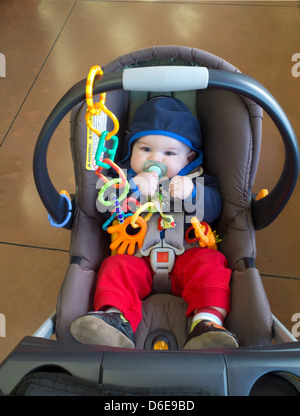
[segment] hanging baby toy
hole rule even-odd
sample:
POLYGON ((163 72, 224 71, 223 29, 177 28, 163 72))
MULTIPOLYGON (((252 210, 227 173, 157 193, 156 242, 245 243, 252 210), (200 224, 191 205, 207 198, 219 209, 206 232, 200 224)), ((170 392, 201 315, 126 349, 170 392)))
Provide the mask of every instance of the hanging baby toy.
MULTIPOLYGON (((160 229, 170 228, 174 228, 175 224, 173 216, 164 214, 162 207, 162 193, 160 189, 149 201, 142 205, 132 196, 127 197, 130 187, 125 174, 114 161, 115 156, 118 145, 118 139, 116 135, 119 129, 119 123, 116 117, 105 105, 106 93, 100 94, 99 102, 93 103, 93 86, 95 77, 104 75, 102 69, 98 66, 92 66, 88 75, 86 85, 86 96, 87 110, 85 119, 87 125, 99 138, 97 149, 95 156, 96 174, 103 180, 104 184, 100 190, 97 199, 102 205, 112 209, 111 216, 103 225, 103 229, 112 235, 112 240, 110 246, 113 254, 124 254, 127 250, 127 254, 133 255, 136 249, 136 245, 141 249, 147 229, 147 223, 155 211, 160 213, 160 221, 159 225, 160 229), (98 116, 102 111, 112 119, 114 127, 111 132, 105 131, 101 132, 93 126, 91 120, 94 116, 98 116), (103 169, 109 169, 111 168, 118 174, 117 178, 109 179, 101 173, 103 169), (110 199, 106 200, 104 194, 110 188, 119 190, 119 197, 116 192, 110 192, 110 199), (136 209, 134 213, 129 211, 129 202, 133 202, 136 209), (105 145, 108 140, 112 140, 112 145, 110 149, 105 145), (130 226, 138 231, 133 233, 128 232, 130 226), (145 217, 140 215, 145 211, 149 211, 145 217), (107 154, 106 158, 103 157, 107 154)), ((147 161, 143 167, 143 171, 156 171, 160 178, 166 175, 167 169, 164 164, 151 161, 147 161)), ((196 226, 197 232, 197 240, 200 240, 204 235, 199 233, 196 226)))

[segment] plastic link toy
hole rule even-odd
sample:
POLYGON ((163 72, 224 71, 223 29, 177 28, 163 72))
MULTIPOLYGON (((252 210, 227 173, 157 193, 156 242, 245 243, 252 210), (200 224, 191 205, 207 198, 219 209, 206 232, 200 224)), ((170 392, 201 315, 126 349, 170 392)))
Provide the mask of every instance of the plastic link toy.
POLYGON ((95 157, 95 162, 97 166, 99 166, 95 174, 99 174, 101 168, 109 169, 109 164, 105 163, 104 164, 103 157, 104 153, 107 153, 109 157, 110 155, 110 160, 113 161, 115 156, 116 151, 118 146, 118 139, 116 136, 112 136, 111 139, 113 143, 112 149, 108 149, 105 145, 106 138, 108 134, 108 132, 104 131, 100 136, 98 145, 95 157))
POLYGON ((88 109, 86 115, 86 121, 89 128, 100 137, 100 132, 92 126, 88 118, 90 112, 91 116, 99 115, 102 111, 110 117, 114 123, 114 127, 112 131, 107 134, 105 139, 108 140, 119 131, 119 123, 117 117, 110 111, 109 111, 105 105, 106 93, 100 94, 99 102, 94 104, 93 99, 93 90, 94 80, 96 76, 102 76, 103 72, 100 66, 92 66, 87 78, 86 85, 86 101, 88 109))
MULTIPOLYGON (((95 157, 95 163, 97 168, 95 173, 103 180, 104 184, 100 190, 97 198, 102 205, 107 206, 114 206, 111 216, 103 225, 102 228, 112 235, 112 241, 110 245, 113 254, 123 254, 127 251, 128 255, 133 255, 137 245, 140 250, 147 230, 147 223, 155 211, 160 213, 160 217, 158 227, 159 230, 170 228, 174 228, 176 224, 173 216, 164 214, 162 208, 162 196, 161 192, 157 192, 151 200, 142 205, 133 197, 127 197, 129 190, 129 184, 124 173, 114 161, 115 156, 118 145, 118 138, 115 136, 119 129, 119 123, 115 115, 105 107, 106 93, 100 94, 99 102, 94 103, 93 98, 93 88, 95 77, 103 75, 103 72, 99 66, 92 66, 86 80, 86 100, 87 104, 86 121, 87 125, 99 138, 98 144, 95 157), (99 115, 102 111, 113 120, 114 127, 111 132, 101 132, 93 127, 91 120, 93 116, 99 115), (106 178, 102 173, 103 168, 107 169, 112 168, 118 174, 118 178, 110 179, 106 178), (112 188, 117 189, 123 189, 119 197, 114 193, 110 193, 110 199, 105 200, 104 195, 107 189, 112 188), (129 202, 133 202, 137 208, 135 212, 128 212, 129 208, 129 202), (106 142, 111 139, 113 143, 110 149, 106 146, 106 142), (144 218, 140 215, 148 209, 148 213, 144 218), (103 157, 107 154, 106 158, 103 157)), ((194 216, 191 221, 192 225, 185 236, 187 242, 199 241, 200 247, 207 247, 216 249, 216 244, 217 240, 215 234, 206 223, 202 223, 194 216), (197 238, 191 240, 188 236, 188 232, 193 228, 197 238)), ((153 171, 157 172, 160 178, 167 175, 167 168, 164 164, 153 161, 147 161, 143 167, 143 171, 153 171)))

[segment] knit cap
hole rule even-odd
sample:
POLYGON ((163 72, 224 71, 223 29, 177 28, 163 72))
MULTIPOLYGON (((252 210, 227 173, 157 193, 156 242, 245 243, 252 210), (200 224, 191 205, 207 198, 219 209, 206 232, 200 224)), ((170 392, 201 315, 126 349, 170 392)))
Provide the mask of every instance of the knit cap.
POLYGON ((181 100, 171 97, 155 97, 144 103, 137 109, 132 121, 129 134, 125 137, 124 156, 121 161, 124 162, 129 158, 131 151, 131 146, 134 141, 139 138, 148 135, 164 135, 175 139, 185 144, 196 151, 196 157, 181 174, 185 174, 193 168, 202 164, 202 136, 200 126, 198 121, 193 115, 186 105, 181 100))

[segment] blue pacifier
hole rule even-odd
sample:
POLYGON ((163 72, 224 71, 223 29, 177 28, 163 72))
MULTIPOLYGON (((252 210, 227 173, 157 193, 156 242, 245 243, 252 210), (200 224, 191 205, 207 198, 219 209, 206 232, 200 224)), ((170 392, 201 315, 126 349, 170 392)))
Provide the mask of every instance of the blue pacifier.
POLYGON ((167 174, 167 168, 165 164, 149 160, 150 161, 146 161, 143 166, 143 171, 147 172, 151 172, 154 171, 158 173, 159 177, 159 179, 167 174))

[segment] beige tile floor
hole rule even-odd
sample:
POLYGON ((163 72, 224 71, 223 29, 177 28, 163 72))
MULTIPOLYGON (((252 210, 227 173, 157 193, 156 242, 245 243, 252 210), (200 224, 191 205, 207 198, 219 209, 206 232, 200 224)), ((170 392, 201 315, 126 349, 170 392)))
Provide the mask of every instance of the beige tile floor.
MULTIPOLYGON (((182 45, 203 49, 222 57, 265 85, 280 103, 289 117, 298 136, 300 136, 300 113, 299 104, 300 78, 292 75, 292 55, 299 53, 300 5, 296 2, 218 1, 137 1, 13 0, 0 0, 0 53, 5 56, 6 72, 0 79, 0 310, 6 321, 5 334, 2 327, 0 342, 0 362, 24 336, 32 334, 55 308, 57 294, 68 264, 69 231, 52 228, 48 223, 46 212, 39 199, 33 182, 32 161, 35 142, 46 117, 63 94, 75 83, 86 76, 91 66, 97 64, 102 65, 123 54, 145 47, 157 45, 182 45)), ((273 312, 288 329, 292 331, 292 316, 300 311, 300 255, 298 246, 300 189, 298 185, 288 205, 279 218, 268 228, 257 232, 257 262, 273 312)), ((283 158, 281 139, 267 116, 264 125, 260 166, 255 183, 255 192, 264 187, 272 189, 281 172, 283 158)), ((68 122, 66 118, 56 131, 49 149, 49 165, 51 177, 57 189, 74 190, 73 172, 68 140, 68 122)))

